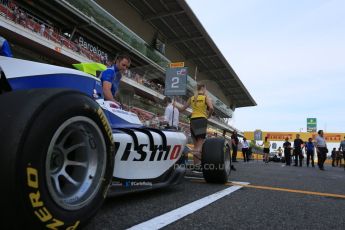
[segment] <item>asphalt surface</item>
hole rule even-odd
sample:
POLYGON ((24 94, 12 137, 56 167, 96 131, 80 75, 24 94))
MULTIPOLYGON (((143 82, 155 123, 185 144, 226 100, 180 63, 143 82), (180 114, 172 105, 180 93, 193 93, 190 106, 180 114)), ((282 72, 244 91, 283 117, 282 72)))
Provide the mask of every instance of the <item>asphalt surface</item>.
MULTIPOLYGON (((240 162, 234 164, 237 170, 232 172, 230 181, 248 182, 250 187, 244 187, 214 202, 209 205, 166 226, 165 229, 301 229, 345 229, 345 168, 337 168, 326 165, 325 171, 321 171, 316 167, 286 167, 279 163, 264 164, 263 162, 253 161, 248 163, 240 162), (339 199, 324 193, 343 195, 339 199), (306 194, 309 192, 317 192, 318 194, 306 194), (278 192, 275 188, 283 190, 278 192)), ((148 192, 144 192, 108 198, 98 213, 84 229, 90 230, 95 229, 126 229, 205 197, 232 186, 230 183, 226 185, 210 184, 205 183, 200 175, 188 174, 196 178, 185 178, 183 183, 175 186, 148 192)))

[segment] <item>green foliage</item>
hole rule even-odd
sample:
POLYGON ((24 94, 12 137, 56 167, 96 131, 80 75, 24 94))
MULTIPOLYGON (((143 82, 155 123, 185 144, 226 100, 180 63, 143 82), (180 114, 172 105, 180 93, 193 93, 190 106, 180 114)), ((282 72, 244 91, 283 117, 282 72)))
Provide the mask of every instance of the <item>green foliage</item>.
POLYGON ((255 140, 251 140, 249 144, 249 145, 252 149, 252 152, 263 152, 263 147, 257 145, 255 140))

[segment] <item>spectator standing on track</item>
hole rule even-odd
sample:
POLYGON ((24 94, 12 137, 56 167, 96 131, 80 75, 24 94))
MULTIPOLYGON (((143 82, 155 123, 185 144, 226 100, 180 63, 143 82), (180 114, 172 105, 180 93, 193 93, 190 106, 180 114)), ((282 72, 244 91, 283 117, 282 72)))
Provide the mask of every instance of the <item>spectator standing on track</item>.
POLYGON ((193 152, 193 158, 194 166, 199 166, 201 162, 201 152, 202 146, 206 137, 207 124, 208 118, 210 118, 214 110, 211 100, 207 95, 206 85, 202 84, 198 84, 196 91, 194 96, 190 97, 182 108, 178 108, 181 112, 185 110, 190 106, 192 107, 192 112, 190 122, 191 135, 193 140, 194 147, 193 152))
POLYGON ((318 161, 318 165, 320 170, 324 170, 324 163, 327 157, 327 155, 328 151, 326 142, 324 137, 324 133, 323 130, 319 130, 318 132, 318 136, 315 139, 317 151, 318 161))
POLYGON ((120 54, 122 55, 118 55, 113 66, 110 67, 106 70, 101 73, 101 79, 104 96, 104 99, 107 100, 111 101, 116 102, 115 97, 118 92, 119 86, 122 76, 122 74, 126 72, 130 65, 131 61, 130 57, 129 56, 125 54, 120 54))
POLYGON ((282 157, 282 155, 283 151, 281 147, 279 146, 277 150, 278 152, 278 156, 281 157, 282 157))
POLYGON ((285 161, 287 166, 290 166, 291 164, 291 142, 290 144, 289 139, 287 136, 285 139, 284 145, 283 143, 284 153, 285 161))
POLYGON ((343 140, 340 142, 339 151, 342 151, 344 162, 344 171, 345 169, 345 137, 344 135, 344 140, 343 140))
POLYGON ((339 167, 337 166, 341 167, 342 159, 342 154, 339 148, 337 152, 336 150, 336 166, 339 167))
POLYGON ((271 145, 269 141, 268 142, 268 137, 266 136, 264 141, 262 145, 261 146, 265 147, 263 148, 264 156, 264 162, 267 163, 269 162, 269 154, 271 145))
POLYGON ((300 139, 300 135, 298 134, 296 134, 296 139, 294 141, 294 150, 295 162, 294 166, 298 166, 298 160, 299 162, 299 166, 302 167, 302 162, 304 157, 303 156, 302 149, 304 145, 304 144, 303 140, 300 139))
POLYGON ((242 150, 244 162, 248 162, 249 160, 249 144, 245 137, 244 136, 242 143, 241 142, 242 146, 242 150))
POLYGON ((6 39, 4 37, 0 36, 0 55, 3 56, 9 57, 13 57, 13 55, 11 50, 10 45, 6 39))
POLYGON ((232 162, 237 162, 237 155, 239 140, 237 133, 237 132, 235 129, 233 133, 231 136, 231 146, 233 151, 232 154, 232 162))
POLYGON ((314 168, 314 160, 315 146, 313 142, 312 143, 312 138, 309 138, 305 145, 305 148, 307 156, 307 163, 306 161, 307 167, 309 167, 309 163, 311 159, 312 168, 313 166, 314 168))
POLYGON ((332 152, 331 153, 332 163, 332 167, 335 167, 336 155, 336 148, 333 148, 332 152))
POLYGON ((164 124, 168 125, 167 126, 167 128, 178 129, 179 121, 179 111, 173 103, 170 97, 166 97, 165 96, 164 101, 166 105, 164 116, 164 124))

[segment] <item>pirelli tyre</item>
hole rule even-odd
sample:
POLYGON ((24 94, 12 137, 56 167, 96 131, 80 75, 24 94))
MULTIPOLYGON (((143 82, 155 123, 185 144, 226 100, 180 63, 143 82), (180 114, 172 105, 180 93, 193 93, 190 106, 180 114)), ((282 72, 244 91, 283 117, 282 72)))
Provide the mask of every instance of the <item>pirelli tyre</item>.
POLYGON ((0 94, 0 172, 2 185, 0 191, 2 212, 0 225, 2 229, 76 229, 84 225, 97 212, 105 198, 112 177, 114 161, 114 153, 111 129, 99 105, 86 95, 75 91, 60 89, 36 89, 0 94))
POLYGON ((209 138, 211 139, 206 139, 203 145, 202 152, 202 165, 203 175, 205 180, 210 183, 226 183, 230 177, 231 167, 231 163, 230 150, 229 146, 224 138, 209 138))

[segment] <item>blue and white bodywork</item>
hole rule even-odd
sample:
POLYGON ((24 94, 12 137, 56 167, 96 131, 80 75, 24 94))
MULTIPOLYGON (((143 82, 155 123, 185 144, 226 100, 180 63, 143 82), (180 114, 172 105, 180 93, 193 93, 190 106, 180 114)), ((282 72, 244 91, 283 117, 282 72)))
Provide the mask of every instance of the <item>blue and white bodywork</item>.
POLYGON ((154 129, 143 125, 136 114, 123 110, 112 102, 104 101, 101 82, 98 78, 78 70, 12 58, 0 57, 0 65, 2 73, 2 87, 1 91, 9 91, 26 90, 44 88, 63 88, 75 90, 81 92, 90 97, 100 105, 110 125, 115 148, 115 160, 113 174, 113 182, 108 194, 115 194, 119 192, 126 192, 135 190, 148 189, 174 184, 180 181, 184 173, 184 169, 175 165, 180 158, 186 144, 186 137, 184 133, 175 131, 154 129))

